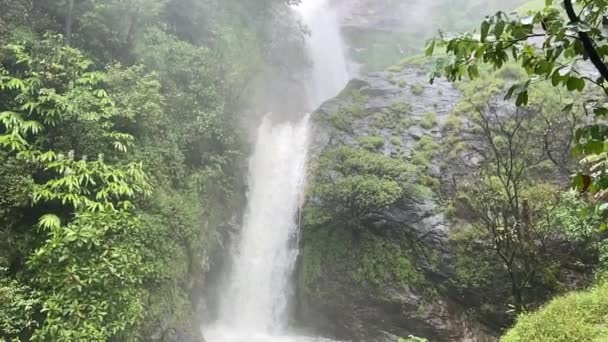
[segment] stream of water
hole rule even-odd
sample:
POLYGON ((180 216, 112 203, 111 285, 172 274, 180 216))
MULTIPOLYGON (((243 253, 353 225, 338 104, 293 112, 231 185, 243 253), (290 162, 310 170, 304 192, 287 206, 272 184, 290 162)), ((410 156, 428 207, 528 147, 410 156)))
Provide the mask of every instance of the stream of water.
MULTIPOLYGON (((328 341, 320 338, 295 336, 288 330, 290 299, 293 293, 291 281, 298 253, 297 240, 299 231, 298 216, 306 179, 306 166, 309 137, 308 115, 297 122, 273 122, 270 116, 264 119, 257 132, 257 139, 254 152, 250 159, 248 182, 249 186, 248 201, 239 243, 232 258, 232 265, 229 283, 221 294, 219 319, 214 326, 205 329, 205 337, 208 342, 285 342, 328 341)), ((329 0, 304 0, 300 6, 292 8, 311 32, 307 40, 307 49, 313 64, 307 87, 306 99, 311 111, 324 101, 338 94, 346 84, 349 78, 345 50, 341 36, 337 11, 329 5, 329 0)))

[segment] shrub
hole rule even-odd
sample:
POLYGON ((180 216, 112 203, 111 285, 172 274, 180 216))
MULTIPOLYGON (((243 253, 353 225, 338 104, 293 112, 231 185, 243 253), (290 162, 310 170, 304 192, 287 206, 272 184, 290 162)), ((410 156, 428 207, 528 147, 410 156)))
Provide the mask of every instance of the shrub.
POLYGON ((425 135, 417 142, 414 148, 414 152, 412 156, 412 163, 415 165, 426 167, 430 164, 431 159, 433 158, 440 147, 438 143, 431 136, 425 135))
POLYGON ((415 181, 418 176, 418 169, 404 161, 365 150, 343 146, 327 150, 315 161, 313 172, 313 180, 309 187, 312 196, 320 201, 306 210, 314 210, 316 218, 324 218, 315 224, 322 225, 325 221, 334 220, 349 225, 356 229, 360 224, 360 220, 370 214, 386 209, 400 199, 407 197, 419 198, 425 195, 427 191, 415 181))
POLYGON ((423 84, 418 83, 411 86, 411 90, 414 95, 419 96, 423 94, 425 88, 423 84))
POLYGON ((400 116, 403 114, 409 113, 411 110, 411 106, 409 103, 405 102, 394 102, 390 107, 390 111, 394 114, 400 116))
POLYGON ((606 324, 606 317, 608 317, 608 284, 604 284, 596 288, 587 291, 571 293, 553 300, 543 308, 534 313, 521 315, 516 325, 502 337, 501 342, 528 342, 591 341, 605 341, 608 331, 606 324))
POLYGON ((450 114, 446 120, 444 127, 443 126, 444 131, 453 132, 451 131, 456 132, 461 128, 462 124, 462 120, 459 116, 454 114, 450 114))
POLYGON ((381 147, 385 144, 385 138, 381 136, 363 136, 358 139, 359 146, 367 150, 371 151, 376 150, 381 147))
POLYGON ((426 129, 431 129, 437 126, 437 114, 434 112, 427 112, 423 117, 421 121, 421 126, 426 129))

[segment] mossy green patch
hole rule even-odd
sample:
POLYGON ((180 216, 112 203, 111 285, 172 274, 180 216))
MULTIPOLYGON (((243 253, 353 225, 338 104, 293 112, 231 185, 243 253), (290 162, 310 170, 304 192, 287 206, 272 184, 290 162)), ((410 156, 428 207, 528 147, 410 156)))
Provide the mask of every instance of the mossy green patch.
POLYGON ((395 102, 390 106, 374 114, 372 123, 375 128, 381 130, 392 130, 398 133, 404 133, 407 128, 411 126, 412 122, 409 116, 411 112, 411 105, 406 102, 395 102))
POLYGON ((352 130, 352 125, 355 120, 362 118, 365 114, 365 105, 368 100, 368 97, 362 93, 360 89, 346 89, 340 96, 343 100, 343 104, 336 111, 329 113, 321 113, 315 119, 325 122, 342 131, 349 132, 352 130))
POLYGON ((457 132, 461 129, 462 125, 462 118, 458 115, 451 113, 447 118, 443 126, 443 130, 446 132, 457 132))
POLYGON ((416 144, 412 156, 412 162, 416 165, 424 167, 428 167, 431 161, 439 151, 440 145, 436 142, 434 138, 428 135, 424 135, 416 144))
POLYGON ((366 231, 355 234, 350 228, 330 225, 323 227, 313 227, 306 225, 303 237, 304 246, 301 252, 302 260, 299 276, 300 286, 310 295, 321 297, 331 294, 337 285, 331 282, 336 281, 342 284, 352 281, 364 287, 382 288, 387 286, 398 287, 409 286, 420 289, 426 293, 427 282, 423 274, 417 269, 412 260, 409 249, 394 242, 366 231), (330 280, 326 278, 326 274, 333 274, 330 280))
POLYGON ((501 342, 563 342, 578 341, 601 342, 607 341, 608 335, 608 325, 606 321, 608 314, 608 284, 604 284, 588 291, 571 293, 555 299, 537 312, 520 316, 514 328, 501 338, 501 342))
POLYGON ((422 84, 418 83, 411 86, 412 95, 413 94, 416 96, 420 96, 424 93, 425 89, 425 86, 422 84))
POLYGON ((428 112, 426 113, 425 113, 420 123, 423 128, 427 129, 431 129, 437 126, 437 114, 434 112, 428 112))
POLYGON ((367 150, 374 151, 378 149, 383 146, 384 146, 385 142, 385 138, 381 136, 378 136, 374 135, 372 136, 363 136, 358 138, 358 142, 360 147, 365 149, 367 150))
POLYGON ((359 267, 352 275, 355 280, 359 282, 366 282, 376 287, 381 287, 389 285, 400 285, 419 286, 424 283, 424 277, 415 267, 408 252, 405 248, 383 238, 368 234, 360 239, 360 245, 357 250, 359 253, 358 257, 359 267))

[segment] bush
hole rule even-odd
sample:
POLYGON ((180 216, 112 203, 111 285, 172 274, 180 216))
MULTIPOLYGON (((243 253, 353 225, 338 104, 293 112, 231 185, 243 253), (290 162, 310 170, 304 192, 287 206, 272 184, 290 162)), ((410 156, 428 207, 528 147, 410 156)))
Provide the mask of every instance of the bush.
POLYGON ((421 121, 421 126, 426 129, 431 129, 437 126, 437 114, 434 112, 427 112, 423 117, 421 121))
POLYGON ((515 327, 502 337, 501 342, 529 342, 594 341, 604 341, 608 333, 608 327, 605 322, 608 315, 608 284, 604 284, 598 287, 588 291, 571 293, 555 299, 543 308, 534 313, 521 315, 515 327))
POLYGON ((459 116, 454 114, 450 114, 446 120, 446 121, 443 127, 444 131, 451 132, 456 132, 460 129, 462 125, 462 121, 460 117, 459 116))
POLYGON ((336 220, 343 224, 358 226, 363 218, 370 214, 386 209, 402 198, 419 198, 425 195, 427 190, 417 182, 418 172, 417 168, 401 160, 364 150, 344 146, 327 150, 315 162, 313 173, 313 180, 309 187, 311 196, 316 199, 315 204, 307 209, 315 211, 315 217, 324 219, 315 223, 322 225, 328 220, 336 220))
POLYGON ((417 142, 414 148, 414 152, 412 156, 412 164, 424 167, 428 167, 432 158, 433 158, 441 146, 437 143, 432 136, 425 135, 417 142))
POLYGON ((395 116, 401 116, 401 115, 409 113, 411 110, 411 106, 409 103, 405 102, 396 102, 391 105, 390 108, 391 113, 395 114, 395 116))
POLYGON ((423 85, 419 83, 412 85, 411 90, 414 95, 419 96, 423 94, 425 89, 424 85, 423 85))
POLYGON ((385 144, 385 140, 384 137, 380 136, 363 136, 358 139, 359 145, 361 147, 367 150, 373 151, 376 150, 381 147, 385 144))

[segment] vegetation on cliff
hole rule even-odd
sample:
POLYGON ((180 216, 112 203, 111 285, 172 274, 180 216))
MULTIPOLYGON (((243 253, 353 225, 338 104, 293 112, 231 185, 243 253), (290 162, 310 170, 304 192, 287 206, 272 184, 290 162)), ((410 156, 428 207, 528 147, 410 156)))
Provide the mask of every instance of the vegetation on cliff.
MULTIPOLYGON (((465 34, 441 37, 429 42, 427 52, 432 55, 435 46, 444 47, 448 57, 439 57, 431 78, 444 75, 452 82, 467 76, 477 80, 483 63, 488 63, 496 69, 504 68, 511 59, 527 72, 505 92, 507 98, 515 97, 518 110, 538 106, 533 94, 538 84, 545 84, 543 89, 564 87, 569 92, 580 92, 582 96, 567 96, 556 101, 563 109, 551 108, 550 113, 559 120, 548 128, 566 126, 571 133, 567 139, 571 143, 580 164, 562 163, 555 156, 568 154, 545 151, 544 155, 562 170, 574 175, 573 184, 581 193, 577 195, 556 195, 535 191, 541 207, 557 210, 544 216, 552 220, 545 225, 551 234, 560 234, 574 244, 571 253, 555 247, 548 251, 534 251, 533 257, 522 260, 521 267, 535 274, 533 262, 541 256, 549 256, 552 252, 559 251, 551 260, 560 260, 569 255, 583 252, 590 241, 603 261, 605 220, 606 158, 605 145, 606 137, 603 117, 606 113, 605 102, 607 70, 605 65, 606 51, 596 43, 604 40, 603 19, 606 13, 605 3, 598 1, 576 1, 564 0, 561 9, 557 9, 557 1, 546 1, 544 10, 534 6, 526 8, 535 10, 522 16, 500 12, 486 18, 477 34, 465 34), (577 119, 577 113, 594 113, 588 120, 577 119), (558 202, 552 205, 551 200, 557 198, 558 202)), ((521 315, 516 326, 502 338, 506 341, 546 341, 599 340, 605 338, 606 332, 601 322, 606 318, 601 303, 606 300, 602 284, 595 289, 558 298, 536 313, 521 315)), ((535 231, 528 228, 533 217, 530 213, 535 205, 529 200, 510 211, 510 215, 525 210, 525 215, 508 226, 518 230, 509 233, 511 228, 491 229, 497 252, 502 254, 506 243, 509 249, 522 244, 530 246, 547 246, 543 237, 530 235, 535 231)), ((559 142, 559 134, 553 134, 541 141, 529 145, 546 147, 559 142)), ((486 215, 486 226, 495 227, 497 222, 507 222, 508 215, 503 214, 496 220, 486 215)), ((517 165, 499 149, 493 148, 497 153, 495 157, 508 162, 509 168, 517 165)), ((500 179, 499 186, 517 188, 517 179, 506 180, 500 179)), ((536 181, 517 192, 522 194, 542 184, 536 181)), ((500 131, 507 134, 515 126, 506 124, 504 118, 500 123, 506 127, 500 131)), ((507 201, 517 205, 517 196, 509 196, 507 190, 507 201)), ((517 255, 511 254, 504 262, 517 262, 517 255)), ((498 159, 494 169, 501 174, 502 164, 498 159)), ((493 204, 489 210, 482 210, 486 214, 494 211, 493 204)), ((535 289, 531 282, 524 288, 535 289)), ((602 277, 598 277, 598 283, 603 284, 602 277)), ((537 123, 532 128, 543 127, 537 123)), ((512 139, 506 139, 507 147, 512 139)))

